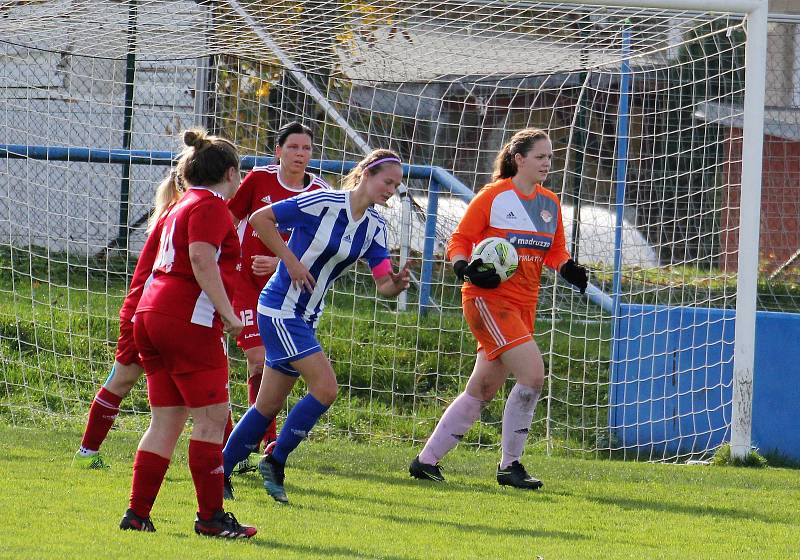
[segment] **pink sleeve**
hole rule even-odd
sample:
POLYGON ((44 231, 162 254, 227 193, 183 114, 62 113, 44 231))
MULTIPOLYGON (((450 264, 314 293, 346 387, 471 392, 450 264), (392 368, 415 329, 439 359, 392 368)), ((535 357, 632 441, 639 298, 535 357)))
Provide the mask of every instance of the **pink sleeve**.
POLYGON ((384 277, 388 275, 392 272, 392 267, 389 259, 385 259, 377 265, 371 269, 372 274, 374 279, 378 279, 384 277))

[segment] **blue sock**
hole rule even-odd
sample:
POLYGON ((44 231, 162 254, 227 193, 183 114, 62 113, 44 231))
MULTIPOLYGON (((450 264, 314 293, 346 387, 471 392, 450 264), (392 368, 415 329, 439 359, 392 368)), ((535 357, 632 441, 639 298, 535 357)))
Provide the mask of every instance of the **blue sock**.
POLYGON ((321 416, 328 410, 329 406, 323 405, 309 393, 293 407, 280 431, 275 447, 272 452, 272 457, 279 462, 285 464, 288 456, 306 437, 321 416))
POLYGON ((245 459, 254 451, 265 434, 268 426, 272 419, 259 413, 255 406, 251 406, 235 426, 223 451, 224 469, 225 476, 229 476, 236 464, 245 459))

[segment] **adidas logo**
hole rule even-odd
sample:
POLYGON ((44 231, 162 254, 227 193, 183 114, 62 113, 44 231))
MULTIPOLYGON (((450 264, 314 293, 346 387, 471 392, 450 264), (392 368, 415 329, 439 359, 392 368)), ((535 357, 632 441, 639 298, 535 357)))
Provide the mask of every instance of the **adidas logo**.
POLYGON ((509 212, 506 216, 507 219, 516 219, 516 217, 513 211, 509 211, 509 212))
POLYGON ((295 437, 303 438, 303 439, 307 437, 307 432, 302 430, 296 429, 292 429, 291 431, 293 435, 297 436, 295 437))
POLYGON ((343 240, 347 242, 352 243, 352 238, 350 234, 348 234, 343 237, 343 240))
POLYGON ((462 441, 464 437, 464 434, 452 434, 450 435, 459 441, 462 441))
POLYGON ((271 197, 272 196, 268 195, 264 197, 260 200, 266 204, 271 204, 271 197))
POLYGON ((527 434, 529 433, 529 429, 527 428, 523 428, 521 429, 515 430, 515 433, 520 434, 527 434))
POLYGON ((210 472, 209 474, 213 475, 224 474, 224 469, 223 465, 219 465, 219 466, 210 472))
POLYGON ((255 444, 245 444, 244 447, 252 451, 256 450, 257 449, 259 444, 257 443, 255 444))

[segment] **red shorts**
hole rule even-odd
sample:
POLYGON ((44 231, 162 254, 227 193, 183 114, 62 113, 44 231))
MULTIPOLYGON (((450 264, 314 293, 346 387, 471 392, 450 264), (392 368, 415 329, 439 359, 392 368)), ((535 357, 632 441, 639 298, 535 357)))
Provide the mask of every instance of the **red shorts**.
POLYGON ((237 345, 245 351, 257 347, 263 346, 263 342, 259 333, 257 321, 257 305, 260 291, 243 290, 240 286, 235 295, 233 303, 235 312, 239 315, 244 327, 236 339, 237 345))
POLYGON ((115 358, 116 362, 125 365, 137 364, 142 367, 142 362, 134 340, 134 323, 128 320, 120 320, 120 326, 119 335, 117 343, 115 358))
POLYGON ((228 402, 228 365, 222 334, 216 329, 206 327, 154 312, 138 313, 134 325, 134 336, 147 377, 148 395, 151 406, 159 407, 172 406, 186 406, 194 408, 228 402))
POLYGON ((477 351, 483 349, 489 361, 496 359, 504 352, 533 339, 535 313, 535 309, 522 309, 502 299, 492 298, 477 297, 463 301, 463 312, 469 327, 478 342, 477 351))
POLYGON ((151 407, 162 407, 185 406, 191 408, 199 408, 211 405, 229 402, 228 381, 228 372, 227 368, 213 371, 201 371, 174 375, 161 371, 146 375, 148 395, 148 399, 151 407))

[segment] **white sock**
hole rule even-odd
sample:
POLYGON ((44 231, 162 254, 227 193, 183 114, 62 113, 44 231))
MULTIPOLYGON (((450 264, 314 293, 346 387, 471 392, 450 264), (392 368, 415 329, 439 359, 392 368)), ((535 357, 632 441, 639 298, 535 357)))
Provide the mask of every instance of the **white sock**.
POLYGON ((96 450, 90 450, 85 448, 81 446, 78 451, 79 455, 83 457, 96 455, 99 452, 96 450))
POLYGON ((486 403, 463 392, 456 398, 446 410, 419 456, 420 463, 429 464, 436 464, 451 450, 455 447, 474 423, 479 419, 481 411, 486 403))
POLYGON ((517 383, 510 392, 506 402, 503 414, 502 431, 502 457, 500 467, 505 468, 521 458, 540 394, 540 390, 517 383))

